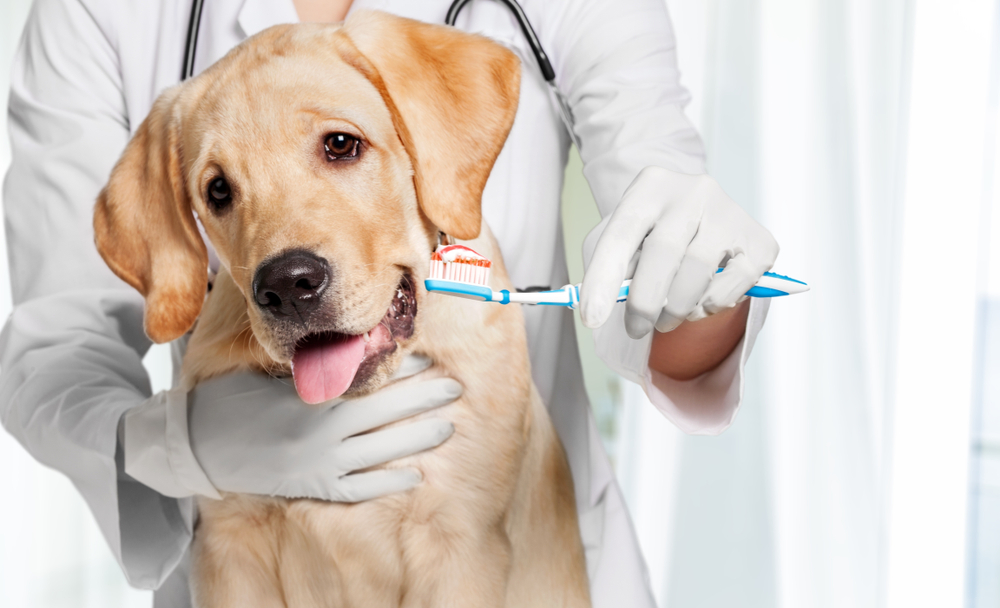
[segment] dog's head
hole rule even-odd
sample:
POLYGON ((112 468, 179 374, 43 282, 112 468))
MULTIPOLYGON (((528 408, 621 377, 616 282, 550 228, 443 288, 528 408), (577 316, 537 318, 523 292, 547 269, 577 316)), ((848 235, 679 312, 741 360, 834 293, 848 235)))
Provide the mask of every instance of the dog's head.
POLYGON ((424 274, 438 229, 463 240, 473 238, 481 231, 480 199, 485 183, 514 119, 519 91, 519 61, 512 53, 484 38, 375 12, 358 12, 342 26, 276 26, 248 40, 200 76, 163 94, 121 157, 95 207, 95 236, 100 253, 115 273, 145 296, 145 332, 156 342, 170 341, 189 331, 200 313, 206 292, 208 258, 194 215, 198 215, 221 261, 244 296, 253 334, 275 363, 291 364, 300 394, 308 402, 324 401, 345 392, 360 393, 380 384, 400 356, 396 348, 412 336, 416 311, 415 280, 424 274))

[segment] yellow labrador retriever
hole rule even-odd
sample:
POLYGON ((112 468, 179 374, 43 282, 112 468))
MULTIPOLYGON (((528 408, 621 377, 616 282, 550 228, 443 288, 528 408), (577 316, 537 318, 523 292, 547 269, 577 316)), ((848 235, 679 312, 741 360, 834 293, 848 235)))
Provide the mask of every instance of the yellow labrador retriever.
POLYGON ((517 307, 480 304, 426 293, 422 286, 440 230, 461 240, 494 261, 493 289, 510 288, 498 246, 481 221, 479 198, 513 121, 519 93, 519 61, 512 53, 484 38, 375 12, 359 12, 342 26, 306 25, 274 27, 248 40, 199 77, 163 93, 127 148, 94 209, 97 247, 113 271, 145 296, 145 330, 157 343, 175 339, 195 327, 182 370, 186 387, 239 368, 292 377, 302 399, 312 403, 367 394, 386 382, 407 352, 427 353, 437 364, 428 374, 449 374, 466 386, 463 398, 435 413, 454 422, 455 436, 438 448, 393 464, 419 468, 425 480, 412 491, 354 505, 240 495, 202 501, 194 551, 193 593, 197 607, 588 606, 589 592, 571 479, 564 453, 531 379, 523 320, 517 307), (206 299, 208 260, 193 214, 197 213, 223 267, 206 299))

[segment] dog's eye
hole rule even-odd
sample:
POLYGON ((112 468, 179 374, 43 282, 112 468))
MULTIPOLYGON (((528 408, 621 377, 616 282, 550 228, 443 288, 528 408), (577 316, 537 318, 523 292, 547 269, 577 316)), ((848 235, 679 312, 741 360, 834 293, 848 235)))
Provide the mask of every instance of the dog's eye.
POLYGON ((217 211, 222 211, 232 203, 232 196, 231 189, 227 181, 223 177, 218 177, 210 182, 208 189, 208 201, 211 207, 217 211))
POLYGON ((327 159, 331 161, 338 160, 345 160, 357 157, 359 153, 359 140, 355 137, 346 133, 332 133, 325 136, 324 147, 327 159))

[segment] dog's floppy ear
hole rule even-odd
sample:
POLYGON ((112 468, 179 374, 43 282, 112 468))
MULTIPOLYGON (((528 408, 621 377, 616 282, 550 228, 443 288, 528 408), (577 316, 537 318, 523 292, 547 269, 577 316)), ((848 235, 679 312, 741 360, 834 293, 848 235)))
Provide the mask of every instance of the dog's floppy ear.
POLYGON ((145 298, 145 332, 154 341, 160 343, 175 339, 190 329, 200 312, 206 291, 208 259, 206 247, 200 236, 185 187, 179 152, 177 106, 179 90, 175 88, 161 96, 130 142, 111 174, 109 182, 101 192, 95 205, 94 224, 96 245, 102 257, 115 274, 140 292, 145 298))
POLYGON ((520 82, 520 61, 512 52, 482 36, 467 34, 451 27, 427 24, 375 11, 356 11, 338 32, 341 41, 337 49, 346 61, 365 75, 379 90, 392 114, 396 129, 412 161, 417 197, 424 214, 441 230, 460 239, 472 239, 479 235, 481 224, 481 196, 490 172, 511 128, 517 108, 520 82))

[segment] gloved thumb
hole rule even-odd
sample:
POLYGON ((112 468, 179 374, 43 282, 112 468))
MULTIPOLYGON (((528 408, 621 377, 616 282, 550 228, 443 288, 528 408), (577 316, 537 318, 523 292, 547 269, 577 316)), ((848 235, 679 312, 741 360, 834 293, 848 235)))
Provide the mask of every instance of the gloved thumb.
MULTIPOLYGON (((607 319, 614 304, 613 299, 602 298, 603 292, 608 291, 598 286, 603 283, 613 283, 613 291, 617 292, 619 279, 612 277, 594 277, 595 271, 592 265, 593 259, 599 243, 611 219, 610 214, 601 221, 598 225, 589 232, 583 243, 584 276, 581 288, 581 297, 580 308, 582 321, 587 328, 595 329, 602 325, 607 319)), ((636 271, 641 249, 641 244, 632 255, 625 272, 623 279, 631 279, 636 271)))
POLYGON ((591 230, 585 238, 583 244, 582 249, 584 268, 585 272, 589 268, 600 237, 603 233, 611 218, 610 214, 591 230))

